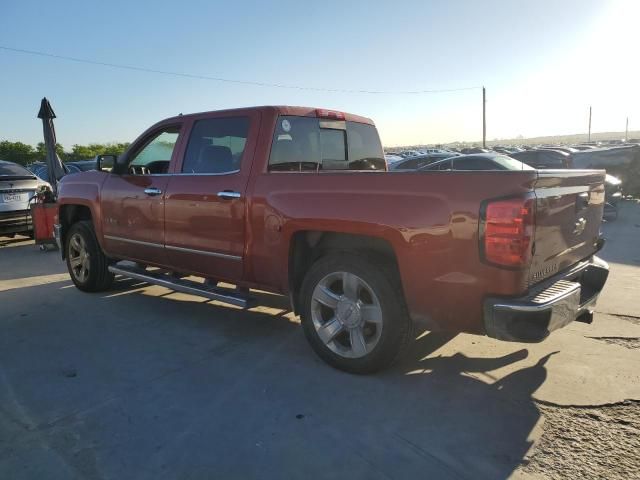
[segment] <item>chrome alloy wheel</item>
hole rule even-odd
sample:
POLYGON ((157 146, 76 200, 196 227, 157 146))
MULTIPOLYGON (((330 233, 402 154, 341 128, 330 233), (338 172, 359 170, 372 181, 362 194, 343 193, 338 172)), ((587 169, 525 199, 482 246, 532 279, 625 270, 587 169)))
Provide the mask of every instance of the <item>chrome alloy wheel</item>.
POLYGON ((68 253, 71 272, 76 280, 84 284, 88 280, 90 268, 90 259, 85 240, 80 234, 76 233, 71 238, 69 244, 69 249, 68 253))
POLYGON ((379 300, 372 288, 361 278, 349 272, 333 272, 320 280, 313 291, 311 310, 312 323, 319 337, 326 346, 336 354, 346 358, 362 358, 371 352, 379 342, 383 326, 382 311, 379 300))

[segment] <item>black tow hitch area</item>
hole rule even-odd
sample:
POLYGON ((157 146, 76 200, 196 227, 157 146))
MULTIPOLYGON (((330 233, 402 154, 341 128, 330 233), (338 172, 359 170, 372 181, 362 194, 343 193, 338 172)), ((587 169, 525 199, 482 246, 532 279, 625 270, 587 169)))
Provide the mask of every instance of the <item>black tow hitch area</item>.
POLYGON ((593 322, 593 318, 594 316, 593 312, 585 312, 576 318, 576 321, 588 324, 590 324, 593 322))

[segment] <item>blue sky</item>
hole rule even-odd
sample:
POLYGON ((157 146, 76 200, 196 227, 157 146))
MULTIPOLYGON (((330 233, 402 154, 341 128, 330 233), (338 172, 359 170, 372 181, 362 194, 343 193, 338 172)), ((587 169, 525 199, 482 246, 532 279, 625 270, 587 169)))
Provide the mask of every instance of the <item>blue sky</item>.
MULTIPOLYGON (((637 94, 638 65, 635 32, 640 2, 580 0, 550 1, 330 1, 190 1, 75 1, 51 2, 25 0, 4 3, 0 11, 0 45, 106 62, 201 75, 333 89, 398 91, 459 88, 486 85, 488 98, 488 139, 584 132, 589 103, 594 107, 593 131, 623 130, 625 116, 630 115, 630 128, 640 128, 640 101, 637 94)), ((35 143, 41 140, 40 125, 35 117, 40 97, 47 95, 56 111, 58 140, 67 147, 75 143, 130 141, 155 121, 175 114, 251 105, 282 104, 318 106, 357 113, 374 118, 386 145, 481 139, 481 90, 419 95, 334 93, 240 85, 138 72, 40 57, 0 50, 0 138, 35 143)))

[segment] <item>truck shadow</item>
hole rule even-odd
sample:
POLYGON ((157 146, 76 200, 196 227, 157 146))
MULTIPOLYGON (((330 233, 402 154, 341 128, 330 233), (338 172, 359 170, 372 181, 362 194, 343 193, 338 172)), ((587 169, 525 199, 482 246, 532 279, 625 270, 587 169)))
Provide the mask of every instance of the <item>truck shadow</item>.
MULTIPOLYGON (((523 348, 500 357, 472 358, 460 352, 447 357, 433 354, 453 337, 430 333, 417 340, 403 360, 389 370, 373 376, 353 376, 331 369, 314 356, 289 312, 287 299, 259 293, 260 307, 273 309, 272 313, 241 311, 208 302, 179 300, 169 292, 147 292, 145 284, 124 279, 112 292, 88 295, 68 287, 68 281, 1 292, 0 301, 10 306, 4 323, 0 323, 0 358, 5 381, 0 386, 0 412, 18 424, 25 415, 29 418, 22 435, 32 435, 87 478, 100 478, 95 466, 101 465, 115 477, 181 478, 208 472, 225 472, 225 476, 237 478, 298 478, 306 471, 316 478, 508 478, 521 463, 532 444, 530 437, 541 417, 531 396, 545 380, 548 355, 522 369, 514 368, 529 355, 523 348), (513 372, 494 380, 489 372, 506 367, 513 372)), ((30 448, 34 440, 15 443, 7 435, 5 446, 0 438, 0 459, 4 448, 30 448)), ((48 453, 30 452, 33 467, 46 467, 48 453)))
POLYGON ((459 352, 449 356, 432 354, 455 336, 439 333, 430 333, 417 340, 403 360, 386 375, 402 375, 402 380, 395 380, 398 386, 385 401, 395 401, 412 411, 411 416, 421 421, 407 421, 400 435, 409 442, 439 459, 462 478, 507 478, 521 465, 532 446, 541 416, 532 396, 547 378, 546 363, 555 352, 539 358, 535 364, 515 370, 513 365, 527 359, 529 352, 524 348, 499 357, 471 357, 459 352), (403 390, 410 391, 419 404, 409 407, 402 395, 403 390), (490 372, 505 368, 511 373, 498 375, 490 372))

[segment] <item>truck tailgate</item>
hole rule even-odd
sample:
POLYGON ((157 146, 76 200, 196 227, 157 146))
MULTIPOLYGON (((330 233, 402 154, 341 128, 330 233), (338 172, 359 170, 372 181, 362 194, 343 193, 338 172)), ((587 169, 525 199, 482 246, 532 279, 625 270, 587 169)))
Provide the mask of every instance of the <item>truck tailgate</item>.
POLYGON ((597 251, 599 243, 600 228, 605 200, 604 184, 605 170, 540 170, 535 184, 536 206, 536 222, 534 250, 529 276, 529 285, 534 284, 559 272, 588 257, 597 251))

